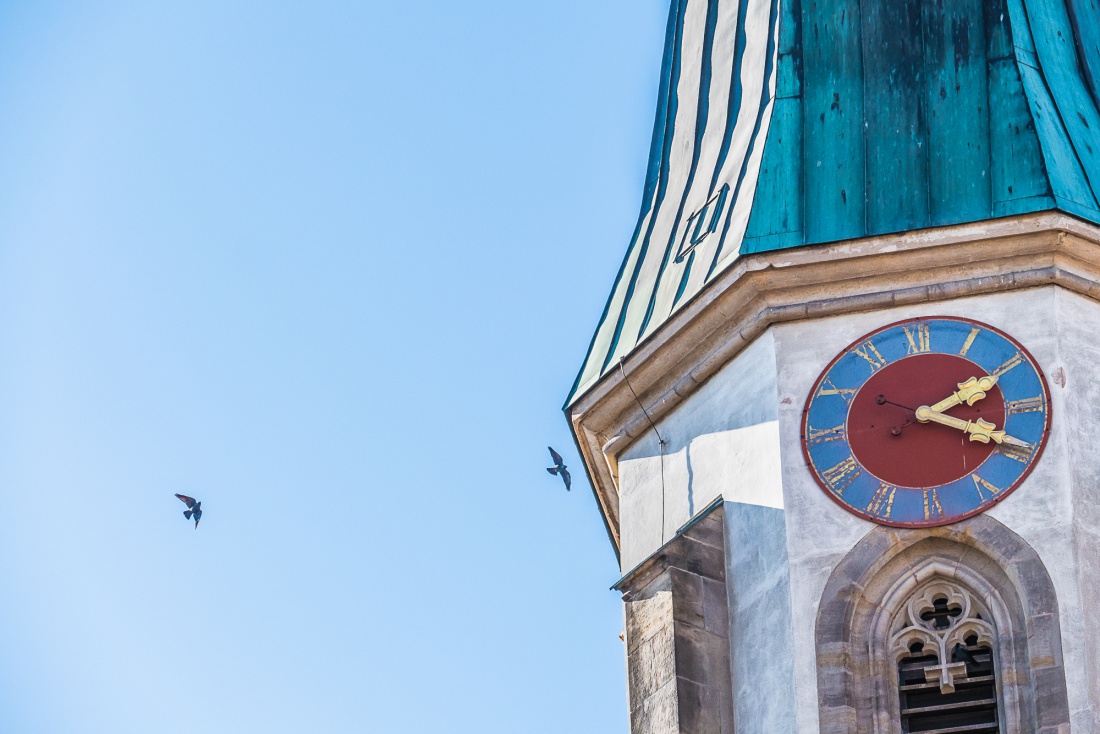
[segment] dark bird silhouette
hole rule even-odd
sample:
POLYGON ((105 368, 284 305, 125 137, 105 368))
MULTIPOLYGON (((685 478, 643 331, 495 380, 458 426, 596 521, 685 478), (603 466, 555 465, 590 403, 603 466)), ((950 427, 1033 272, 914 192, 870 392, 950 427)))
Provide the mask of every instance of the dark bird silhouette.
POLYGON ((571 476, 563 462, 561 455, 556 452, 552 447, 547 447, 556 466, 547 468, 548 472, 553 475, 560 475, 564 481, 567 491, 570 491, 571 481, 571 476))
POLYGON ((953 662, 962 662, 977 666, 978 661, 972 653, 962 644, 959 643, 954 646, 952 657, 953 662))
POLYGON ((201 506, 201 502, 197 501, 193 498, 176 492, 175 496, 185 503, 188 509, 183 512, 184 516, 188 519, 194 518, 195 524, 195 528, 197 529, 202 513, 201 506))

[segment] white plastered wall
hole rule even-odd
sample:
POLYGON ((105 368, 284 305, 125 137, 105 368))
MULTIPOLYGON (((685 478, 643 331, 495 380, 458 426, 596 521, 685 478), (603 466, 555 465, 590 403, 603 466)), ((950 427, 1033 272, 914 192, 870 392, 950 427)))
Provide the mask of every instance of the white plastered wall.
POLYGON ((675 535, 678 529, 720 495, 727 501, 774 508, 782 508, 779 424, 777 419, 775 354, 771 333, 765 333, 676 409, 657 423, 657 429, 666 443, 662 459, 657 436, 650 430, 618 458, 621 518, 621 567, 625 574, 675 535))
MULTIPOLYGON (((1021 487, 987 513, 1021 536, 1039 554, 1057 590, 1063 650, 1074 732, 1094 732, 1089 688, 1095 685, 1089 642, 1100 643, 1100 638, 1090 637, 1082 614, 1087 607, 1082 596, 1079 535, 1075 533, 1075 506, 1097 501, 1100 461, 1071 457, 1071 449, 1091 448, 1080 443, 1083 427, 1100 431, 1100 389, 1092 401, 1066 401, 1073 393, 1065 387, 1094 379, 1100 362, 1100 349, 1085 353, 1077 347, 1090 331, 1078 328, 1082 323, 1100 325, 1100 305, 1052 286, 1021 291, 780 325, 771 329, 779 371, 777 382, 784 499, 790 568, 798 732, 819 731, 815 639, 815 625, 822 592, 835 566, 875 525, 839 508, 812 479, 800 447, 801 414, 810 388, 831 359, 858 337, 887 324, 911 317, 958 316, 985 322, 1011 335, 1027 348, 1048 378, 1052 395, 1053 422, 1047 449, 1021 487)), ((1100 598, 1089 598, 1091 609, 1100 609, 1100 598)), ((1093 326, 1091 340, 1096 342, 1097 329, 1093 326)))
POLYGON ((795 734, 793 665, 786 527, 783 514, 774 345, 770 333, 764 334, 656 426, 666 442, 663 463, 656 434, 648 433, 620 457, 622 568, 629 571, 675 535, 677 530, 719 496, 723 498, 728 549, 726 569, 735 727, 739 733, 795 734))
POLYGON ((726 509, 730 551, 728 574, 736 722, 741 732, 813 732, 819 729, 814 632, 821 595, 834 567, 875 526, 837 507, 822 491, 807 469, 800 446, 801 415, 809 389, 829 361, 851 342, 868 332, 901 319, 939 315, 968 317, 988 323, 1015 337, 1033 354, 1051 387, 1053 423, 1048 445, 1034 471, 1015 492, 988 513, 1022 537, 1039 554, 1057 589, 1063 652, 1074 732, 1100 734, 1100 673, 1100 632, 1100 491, 1100 449, 1093 437, 1100 436, 1100 304, 1052 286, 1007 293, 778 325, 770 329, 656 426, 666 441, 663 461, 656 436, 649 431, 619 457, 623 572, 629 571, 671 538, 681 526, 720 495, 732 505, 726 509), (768 690, 782 690, 784 675, 794 680, 788 700, 760 709, 747 678, 769 670, 753 654, 791 658, 792 669, 772 668, 768 690), (790 596, 789 610, 740 641, 748 617, 766 607, 773 608, 779 596, 790 596), (758 641, 783 638, 781 646, 758 641), (784 703, 791 713, 789 722, 783 714, 784 703), (786 547, 776 542, 785 533, 786 547))

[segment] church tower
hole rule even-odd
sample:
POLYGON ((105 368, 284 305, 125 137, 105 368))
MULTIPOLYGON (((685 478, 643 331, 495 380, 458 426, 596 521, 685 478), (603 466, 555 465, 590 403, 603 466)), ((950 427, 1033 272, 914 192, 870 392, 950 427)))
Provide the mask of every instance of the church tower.
POLYGON ((656 121, 640 219, 565 410, 621 563, 631 734, 949 734, 1100 734, 1100 11, 1095 0, 671 0, 656 121))

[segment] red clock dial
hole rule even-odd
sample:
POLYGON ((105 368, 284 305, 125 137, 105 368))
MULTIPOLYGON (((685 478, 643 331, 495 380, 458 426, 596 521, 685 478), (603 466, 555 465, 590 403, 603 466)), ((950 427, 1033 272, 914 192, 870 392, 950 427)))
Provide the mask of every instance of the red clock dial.
MULTIPOLYGON (((848 416, 848 436, 853 456, 870 472, 890 484, 909 487, 933 487, 947 484, 966 476, 990 456, 998 444, 971 441, 966 434, 937 426, 925 426, 916 421, 914 413, 918 406, 933 404, 957 391, 959 384, 972 377, 984 375, 984 370, 972 362, 954 354, 918 354, 887 365, 870 377, 852 401, 848 416)), ((1005 415, 1004 402, 1000 389, 995 384, 985 398, 971 406, 964 404, 955 407, 950 414, 964 420, 984 419, 998 426, 1003 425, 1005 415)))

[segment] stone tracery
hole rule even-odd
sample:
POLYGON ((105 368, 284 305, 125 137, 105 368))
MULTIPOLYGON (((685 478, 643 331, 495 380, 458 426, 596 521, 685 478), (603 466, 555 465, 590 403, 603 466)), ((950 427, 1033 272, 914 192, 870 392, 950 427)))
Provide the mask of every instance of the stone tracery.
POLYGON ((966 646, 969 639, 977 638, 977 645, 992 648, 995 643, 995 631, 988 621, 991 617, 988 610, 982 611, 975 599, 964 587, 941 580, 937 580, 915 593, 894 620, 891 629, 896 629, 890 640, 890 648, 897 662, 910 655, 915 646, 919 645, 926 653, 937 655, 937 664, 926 667, 925 676, 929 682, 938 681, 942 693, 954 693, 956 679, 966 676, 966 662, 953 662, 953 651, 957 645, 966 646))

